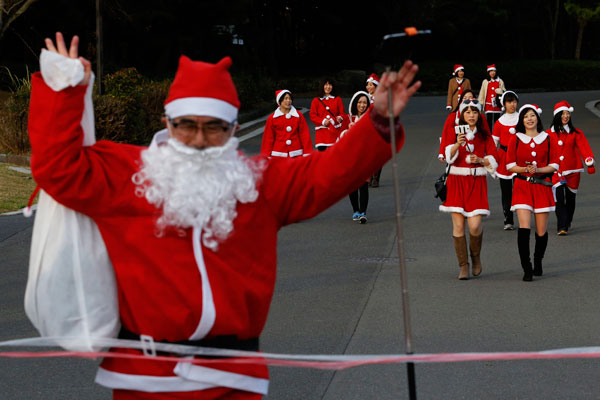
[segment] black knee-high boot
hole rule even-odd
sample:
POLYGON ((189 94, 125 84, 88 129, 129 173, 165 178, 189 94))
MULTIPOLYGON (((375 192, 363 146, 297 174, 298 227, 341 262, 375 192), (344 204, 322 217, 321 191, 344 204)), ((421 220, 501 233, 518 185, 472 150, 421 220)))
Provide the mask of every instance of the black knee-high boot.
POLYGON ((524 271, 523 281, 532 281, 533 277, 533 273, 532 266, 530 258, 529 239, 530 233, 530 229, 526 228, 518 228, 518 249, 522 267, 524 271))
POLYGON ((546 249, 548 241, 548 232, 539 237, 536 231, 535 236, 534 263, 533 275, 538 276, 543 276, 542 260, 544 256, 546 249))

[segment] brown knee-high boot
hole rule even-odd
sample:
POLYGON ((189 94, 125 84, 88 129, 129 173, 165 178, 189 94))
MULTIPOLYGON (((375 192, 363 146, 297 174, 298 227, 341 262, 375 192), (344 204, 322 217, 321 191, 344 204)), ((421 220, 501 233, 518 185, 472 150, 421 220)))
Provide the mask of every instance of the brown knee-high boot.
POLYGON ((459 265, 460 270, 459 274, 458 279, 463 280, 469 279, 469 271, 468 254, 466 238, 465 236, 457 237, 453 236, 455 249, 459 265))
POLYGON ((480 259, 480 255, 482 244, 482 240, 483 232, 479 236, 471 235, 469 239, 470 243, 470 253, 472 261, 472 272, 473 276, 479 276, 482 271, 482 265, 480 259))

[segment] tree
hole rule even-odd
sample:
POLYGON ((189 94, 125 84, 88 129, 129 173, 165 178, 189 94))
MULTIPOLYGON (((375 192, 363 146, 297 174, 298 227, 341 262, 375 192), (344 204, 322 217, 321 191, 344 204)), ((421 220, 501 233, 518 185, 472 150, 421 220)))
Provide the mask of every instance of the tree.
POLYGON ((38 0, 0 0, 0 41, 8 29, 13 21, 27 11, 30 6, 38 0))
POLYGON ((575 59, 580 61, 581 52, 581 48, 583 33, 584 29, 589 22, 599 17, 600 15, 600 3, 598 3, 595 9, 590 8, 578 5, 572 2, 566 2, 565 5, 565 9, 570 16, 576 18, 578 25, 578 32, 575 53, 575 59))

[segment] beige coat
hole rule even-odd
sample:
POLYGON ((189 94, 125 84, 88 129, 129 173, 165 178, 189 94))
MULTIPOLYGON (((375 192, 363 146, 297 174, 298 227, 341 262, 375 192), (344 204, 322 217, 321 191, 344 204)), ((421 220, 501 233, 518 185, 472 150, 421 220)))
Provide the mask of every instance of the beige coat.
MULTIPOLYGON (((451 106, 451 109, 454 110, 458 104, 458 93, 459 85, 456 78, 454 77, 450 79, 448 89, 447 106, 451 106)), ((464 78, 462 84, 462 90, 464 91, 468 89, 471 89, 471 85, 469 79, 464 78)))

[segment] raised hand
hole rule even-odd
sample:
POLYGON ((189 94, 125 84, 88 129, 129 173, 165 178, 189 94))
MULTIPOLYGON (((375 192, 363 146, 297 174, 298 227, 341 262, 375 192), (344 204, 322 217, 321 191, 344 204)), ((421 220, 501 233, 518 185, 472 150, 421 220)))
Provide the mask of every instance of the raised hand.
POLYGON ((414 95, 421 85, 420 80, 410 85, 419 69, 417 65, 408 60, 404 64, 399 72, 384 73, 376 90, 374 96, 374 111, 378 114, 385 117, 389 117, 388 100, 388 96, 387 92, 388 88, 392 88, 393 116, 398 117, 408 103, 409 99, 414 95))
POLYGON ((87 85, 89 82, 91 74, 91 62, 84 58, 78 56, 78 51, 79 39, 77 35, 73 36, 69 49, 67 50, 65 43, 64 38, 61 32, 56 32, 56 47, 51 38, 46 38, 45 42, 47 50, 61 55, 68 58, 77 59, 81 62, 84 67, 84 77, 78 85, 87 85))

